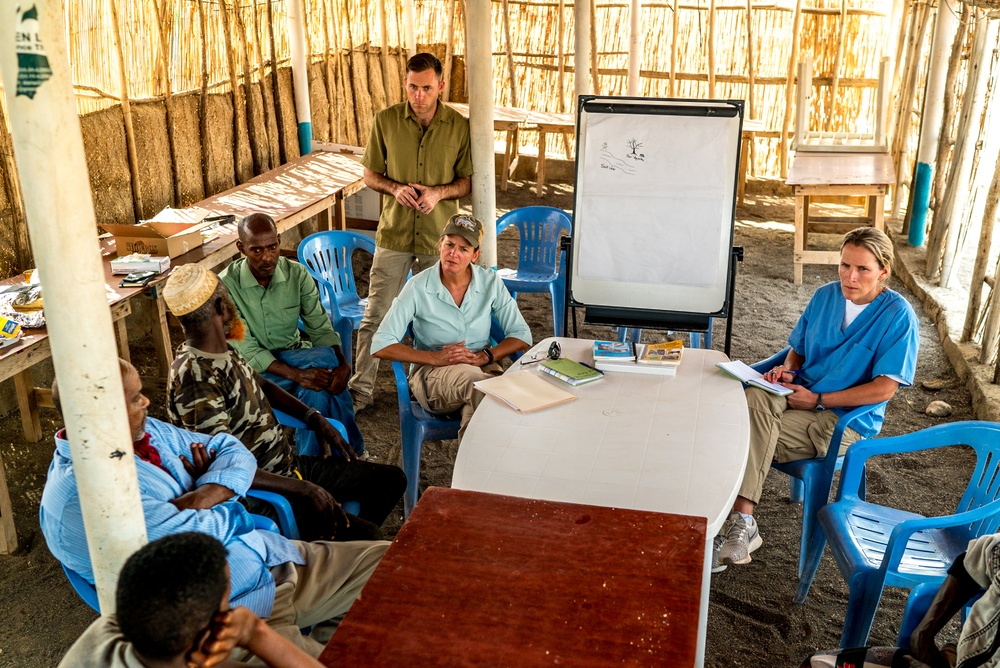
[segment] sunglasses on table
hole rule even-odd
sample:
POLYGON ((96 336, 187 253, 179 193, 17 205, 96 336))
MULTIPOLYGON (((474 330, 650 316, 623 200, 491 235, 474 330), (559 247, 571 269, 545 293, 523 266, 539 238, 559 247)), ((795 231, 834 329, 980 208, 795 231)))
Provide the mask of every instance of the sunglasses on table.
POLYGON ((547 352, 543 353, 540 351, 534 354, 529 358, 520 360, 521 366, 543 361, 547 359, 554 360, 560 359, 561 355, 561 349, 559 343, 554 340, 548 347, 547 352))

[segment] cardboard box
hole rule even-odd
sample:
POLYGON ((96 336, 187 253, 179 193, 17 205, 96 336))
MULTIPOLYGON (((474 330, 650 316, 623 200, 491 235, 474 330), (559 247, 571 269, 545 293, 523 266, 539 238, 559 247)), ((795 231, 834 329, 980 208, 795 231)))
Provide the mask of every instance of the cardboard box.
POLYGON ((200 231, 202 224, 149 222, 136 225, 101 225, 104 229, 115 237, 118 257, 138 253, 174 258, 202 245, 203 241, 200 231))

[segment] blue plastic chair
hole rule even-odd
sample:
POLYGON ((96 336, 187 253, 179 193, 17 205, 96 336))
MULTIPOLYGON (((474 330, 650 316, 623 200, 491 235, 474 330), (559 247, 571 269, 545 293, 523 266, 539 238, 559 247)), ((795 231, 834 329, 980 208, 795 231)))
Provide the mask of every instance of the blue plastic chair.
POLYGON ((318 232, 302 240, 298 247, 298 261, 307 267, 319 287, 321 302, 329 314, 334 328, 340 336, 344 353, 348 360, 353 360, 352 349, 352 332, 359 328, 367 303, 367 298, 359 298, 355 281, 352 260, 353 251, 360 249, 374 255, 376 243, 369 237, 359 233, 335 230, 318 232))
MULTIPOLYGON (((819 510, 819 522, 840 571, 849 585, 850 593, 841 640, 842 647, 862 646, 866 643, 884 586, 910 588, 925 582, 940 586, 956 556, 965 550, 970 539, 995 532, 1000 524, 1000 428, 999 423, 971 421, 939 425, 901 436, 872 440, 862 440, 852 445, 846 456, 837 500, 819 510), (862 501, 857 494, 867 460, 872 456, 913 452, 952 445, 967 445, 974 449, 978 461, 954 515, 927 518, 910 512, 862 501)), ((808 563, 803 577, 808 585, 812 581, 819 563, 817 558, 808 563)))
MULTIPOLYGON (((402 362, 391 361, 395 380, 400 421, 402 462, 407 484, 403 499, 404 503, 404 519, 408 517, 418 499, 422 443, 427 440, 441 440, 457 438, 461 423, 460 418, 451 415, 443 416, 426 411, 412 395, 409 388, 406 368, 402 362)), ((491 339, 495 345, 504 338, 499 322, 494 318, 491 323, 491 339)), ((408 334, 412 340, 412 331, 408 328, 408 334)))
MULTIPOLYGON (((273 492, 250 489, 245 496, 249 498, 254 498, 267 503, 273 507, 278 518, 278 526, 282 535, 293 540, 298 540, 300 536, 296 520, 290 502, 280 494, 273 492)), ((281 411, 273 409, 274 414, 280 424, 295 428, 306 428, 305 423, 300 420, 281 411)), ((356 516, 360 509, 360 504, 354 500, 340 503, 345 511, 356 516)), ((337 420, 329 419, 330 424, 347 440, 346 428, 337 420)), ((299 452, 300 455, 306 455, 319 456, 320 452, 299 452)))
MULTIPOLYGON (((100 614, 100 607, 95 585, 84 579, 80 574, 61 563, 62 569, 71 585, 74 590, 87 605, 100 614)), ((258 530, 270 531, 274 533, 279 533, 278 527, 273 521, 266 517, 252 514, 255 526, 258 530)))
MULTIPOLYGON (((910 639, 917 626, 922 620, 929 608, 940 587, 937 582, 924 582, 914 587, 911 591, 905 607, 896 646, 905 649, 910 648, 910 639)), ((980 598, 984 592, 975 595, 963 608, 961 617, 964 624, 972 605, 980 598)))
POLYGON ((530 206, 510 211, 497 220, 497 236, 511 225, 517 226, 520 238, 520 246, 517 270, 503 269, 499 272, 507 288, 516 300, 517 292, 550 292, 552 301, 554 336, 565 336, 565 318, 566 268, 565 253, 560 250, 560 239, 563 234, 572 235, 572 219, 566 212, 558 208, 543 206, 530 206))
MULTIPOLYGON (((855 420, 877 409, 882 404, 871 404, 855 408, 840 418, 832 434, 829 448, 825 457, 782 463, 772 462, 770 467, 790 477, 790 500, 795 503, 803 503, 803 512, 798 569, 799 584, 794 600, 798 603, 804 603, 811 581, 803 582, 804 567, 811 555, 822 554, 825 540, 817 525, 817 511, 829 502, 834 473, 841 469, 844 459, 839 453, 844 432, 855 420)), ((784 362, 790 348, 786 347, 771 357, 751 366, 761 374, 784 362)))

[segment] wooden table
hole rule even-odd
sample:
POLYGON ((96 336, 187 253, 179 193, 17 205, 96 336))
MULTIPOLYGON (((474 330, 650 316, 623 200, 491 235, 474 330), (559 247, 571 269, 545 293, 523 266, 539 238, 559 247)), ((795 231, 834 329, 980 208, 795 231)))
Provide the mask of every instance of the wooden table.
MULTIPOLYGON (((474 414, 458 451, 451 485, 455 488, 557 501, 706 517, 708 541, 720 530, 731 509, 741 483, 749 451, 749 421, 743 385, 714 366, 728 358, 720 351, 687 348, 676 376, 607 372, 601 381, 573 388, 538 372, 533 366, 512 365, 506 373, 534 373, 577 396, 575 401, 532 413, 519 414, 487 396, 474 414)), ((706 542, 703 567, 698 579, 702 588, 702 604, 699 622, 698 657, 703 657, 709 595, 711 544, 706 542)), ((592 341, 558 337, 563 357, 591 363, 592 341)), ((528 355, 546 351, 553 338, 547 338, 535 345, 528 355)))
POLYGON ((431 487, 425 493, 319 659, 325 666, 536 666, 695 666, 701 568, 707 530, 702 518, 534 500, 431 487))
MULTIPOLYGON (((519 155, 519 132, 521 125, 525 123, 530 113, 526 110, 512 107, 494 106, 493 111, 494 130, 506 132, 505 148, 501 178, 501 190, 506 192, 508 188, 508 180, 516 168, 519 155)), ((448 102, 446 104, 456 110, 465 118, 469 118, 469 104, 448 102)))
MULTIPOLYGON (((198 202, 194 206, 208 210, 214 215, 234 215, 238 219, 251 213, 260 212, 272 216, 280 234, 319 214, 325 215, 327 230, 336 226, 346 229, 343 200, 363 188, 363 167, 355 154, 315 151, 258 176, 245 183, 198 202)), ((215 239, 170 261, 173 267, 195 262, 213 270, 238 254, 236 247, 237 235, 235 226, 230 226, 215 239)), ((173 351, 170 343, 166 306, 160 295, 160 286, 169 273, 149 286, 148 293, 154 300, 156 318, 152 333, 162 378, 166 377, 173 359, 173 351)))
POLYGON ((568 161, 572 158, 571 148, 575 134, 575 116, 570 113, 562 113, 530 111, 526 123, 537 127, 539 138, 538 157, 536 169, 536 196, 540 198, 544 195, 545 181, 547 137, 547 133, 557 133, 563 136, 565 154, 568 161))
POLYGON ((840 251, 807 250, 809 233, 842 234, 863 225, 872 226, 884 231, 884 199, 889 186, 895 183, 895 173, 891 158, 887 153, 796 152, 793 156, 787 180, 795 197, 795 226, 793 260, 794 284, 802 284, 803 264, 839 264, 840 251), (843 216, 809 217, 810 199, 819 196, 866 196, 866 210, 863 216, 843 216))

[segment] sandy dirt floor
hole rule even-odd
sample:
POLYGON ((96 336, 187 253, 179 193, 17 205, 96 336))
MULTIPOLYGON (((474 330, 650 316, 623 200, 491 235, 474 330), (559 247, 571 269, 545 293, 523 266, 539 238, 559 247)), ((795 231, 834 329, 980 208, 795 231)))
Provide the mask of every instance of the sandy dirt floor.
MULTIPOLYGON (((769 476, 757 515, 764 543, 750 564, 713 576, 706 666, 796 666, 809 652, 838 645, 848 590, 828 553, 824 558, 805 605, 793 604, 802 506, 788 502, 788 480, 777 472, 769 476)), ((31 668, 52 666, 96 615, 75 595, 44 543, 38 524, 38 505, 52 451, 52 434, 61 425, 54 411, 42 411, 45 436, 37 445, 23 441, 17 415, 0 420, 0 452, 5 462, 21 547, 16 554, 0 558, 0 666, 31 668)), ((747 251, 737 279, 732 357, 749 361, 761 359, 782 348, 795 321, 816 287, 836 278, 836 267, 807 266, 804 285, 793 286, 791 261, 793 204, 790 197, 758 196, 737 211, 735 242, 747 251)), ((925 455, 884 458, 868 467, 869 499, 926 514, 952 513, 973 465, 971 452, 956 448, 925 455)), ((970 400, 943 353, 936 334, 917 302, 897 280, 890 287, 904 293, 921 316, 921 348, 915 386, 899 391, 889 407, 882 435, 901 434, 945 421, 971 419, 970 400), (934 398, 946 401, 955 409, 950 418, 930 418, 923 409, 934 398), (921 382, 943 380, 944 388, 929 392, 921 382)), ((358 419, 370 451, 382 461, 399 463, 399 434, 395 390, 389 365, 381 366, 374 407, 361 413, 358 419)), ((572 209, 572 186, 553 185, 544 199, 535 199, 532 184, 514 181, 508 193, 498 192, 498 213, 535 203, 572 209)), ((424 444, 421 485, 449 486, 457 442, 429 442, 424 444)), ((890 589, 883 599, 871 637, 872 643, 894 643, 906 593, 890 589)), ((553 332, 549 295, 525 294, 518 301, 537 341, 553 332)), ((498 240, 500 266, 516 266, 517 231, 509 230, 498 240)), ((133 344, 132 356, 144 377, 156 374, 151 348, 133 344)), ((148 383, 152 416, 165 417, 162 383, 148 383)), ((608 338, 608 328, 580 326, 579 337, 608 338)), ((716 320, 714 348, 723 349, 726 323, 716 320)), ((385 525, 393 536, 402 520, 401 506, 385 525)), ((356 264, 362 291, 367 287, 366 266, 356 264)), ((647 332, 643 340, 660 339, 663 333, 647 332)), ((483 531, 489 531, 489 518, 484 518, 483 531)))

